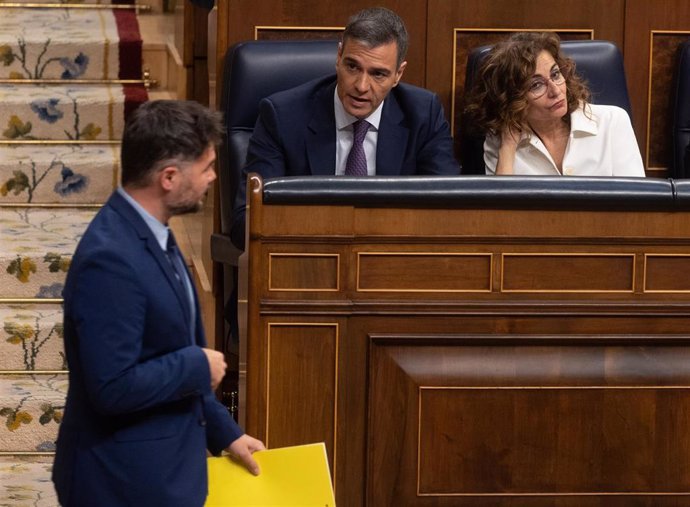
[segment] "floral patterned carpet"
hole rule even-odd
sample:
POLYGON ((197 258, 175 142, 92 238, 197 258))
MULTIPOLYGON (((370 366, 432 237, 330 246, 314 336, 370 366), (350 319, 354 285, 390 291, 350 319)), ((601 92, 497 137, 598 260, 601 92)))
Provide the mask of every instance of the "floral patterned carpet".
POLYGON ((85 228, 96 213, 96 209, 42 208, 10 208, 0 210, 0 264, 5 268, 0 274, 0 285, 4 294, 11 294, 13 298, 60 298, 65 277, 70 263, 70 259, 85 228))
POLYGON ((128 9, 123 11, 84 9, 35 9, 5 8, 0 19, 0 79, 95 79, 138 78, 141 74, 141 41, 136 35, 136 14, 128 9), (129 53, 122 59, 127 64, 120 68, 121 52, 129 53))
MULTIPOLYGON (((74 250, 85 228, 119 181, 119 141, 127 115, 149 98, 142 84, 122 84, 120 80, 142 79, 141 42, 135 10, 83 8, 2 8, 9 0, 0 1, 0 101, 0 505, 11 507, 56 507, 57 501, 50 478, 55 441, 62 414, 68 381, 62 343, 62 287, 74 250)), ((108 4, 106 0, 69 0, 79 4, 108 4)), ((61 4, 67 0, 37 0, 43 3, 61 4)), ((36 4, 36 0, 10 0, 14 3, 36 4)))
POLYGON ((119 152, 119 145, 87 145, 71 144, 67 145, 43 146, 40 151, 31 146, 22 145, 8 146, 0 149, 0 195, 3 203, 22 204, 52 204, 57 200, 65 204, 99 204, 105 201, 117 183, 119 152))
POLYGON ((16 371, 60 371, 65 370, 65 359, 62 344, 62 309, 60 304, 54 303, 38 303, 34 304, 8 304, 0 308, 0 321, 2 325, 0 332, 0 355, 3 359, 3 366, 5 370, 16 371))
POLYGON ((52 456, 0 456, 0 482, 3 486, 0 490, 0 505, 16 507, 57 507, 57 500, 50 479, 50 475, 52 467, 52 456))

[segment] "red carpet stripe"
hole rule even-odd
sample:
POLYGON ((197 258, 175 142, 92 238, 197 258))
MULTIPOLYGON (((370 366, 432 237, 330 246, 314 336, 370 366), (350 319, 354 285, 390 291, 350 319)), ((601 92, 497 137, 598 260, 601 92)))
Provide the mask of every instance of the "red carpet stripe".
POLYGON ((141 79, 142 75, 142 40, 135 11, 123 10, 116 10, 114 14, 120 39, 119 44, 119 60, 120 64, 119 79, 141 79))
POLYGON ((129 116, 129 115, 137 109, 140 105, 148 100, 148 93, 143 85, 123 85, 123 92, 125 96, 124 113, 125 121, 129 116))

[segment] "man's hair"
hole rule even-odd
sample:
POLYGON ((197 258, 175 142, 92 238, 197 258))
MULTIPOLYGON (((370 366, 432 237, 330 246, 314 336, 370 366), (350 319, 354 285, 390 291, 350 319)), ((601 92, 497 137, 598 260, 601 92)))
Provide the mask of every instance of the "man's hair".
POLYGON ((494 46, 481 65, 469 95, 465 110, 470 121, 468 127, 483 133, 498 135, 508 128, 523 130, 527 128, 525 115, 528 107, 527 88, 535 71, 537 58, 543 51, 547 51, 554 59, 565 78, 567 93, 568 116, 564 120, 569 121, 570 114, 590 101, 590 93, 583 79, 575 73, 575 64, 573 60, 565 56, 561 50, 559 37, 553 32, 521 32, 514 34, 504 41, 494 46))
POLYGON ((128 119, 124 130, 121 147, 121 178, 123 186, 143 187, 149 184, 154 173, 167 165, 197 160, 212 145, 217 146, 221 142, 223 130, 220 114, 212 111, 198 103, 193 101, 157 100, 142 104, 128 119))
POLYGON ((344 46, 347 39, 352 39, 364 44, 370 48, 374 48, 384 44, 395 42, 397 46, 397 68, 401 65, 405 58, 408 46, 408 34, 404 23, 398 15, 389 9, 378 7, 361 10, 350 18, 342 36, 342 42, 344 46))

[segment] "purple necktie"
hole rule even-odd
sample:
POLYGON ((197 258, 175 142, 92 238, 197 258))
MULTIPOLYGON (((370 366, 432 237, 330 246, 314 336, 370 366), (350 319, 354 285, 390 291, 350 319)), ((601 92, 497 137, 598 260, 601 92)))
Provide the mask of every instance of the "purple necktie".
POLYGON ((345 175, 356 176, 367 176, 367 164, 366 157, 363 145, 363 141, 369 128, 370 124, 364 120, 358 120, 353 123, 353 144, 347 159, 345 171, 345 175))

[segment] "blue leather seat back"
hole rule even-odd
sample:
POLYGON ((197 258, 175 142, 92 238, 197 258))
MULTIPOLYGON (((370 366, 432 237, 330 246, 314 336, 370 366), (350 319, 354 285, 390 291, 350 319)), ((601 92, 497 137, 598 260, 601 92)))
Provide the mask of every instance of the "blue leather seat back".
POLYGON ((274 93, 294 87, 313 79, 335 72, 335 64, 338 44, 337 40, 306 40, 296 41, 276 40, 272 41, 251 41, 239 43, 228 50, 225 57, 220 109, 224 115, 226 130, 225 138, 219 154, 219 169, 221 232, 228 234, 232 223, 231 216, 234 198, 237 190, 242 167, 245 163, 247 148, 257 118, 259 100, 274 93))
POLYGON ((670 169, 670 176, 674 178, 690 178, 690 40, 686 40, 679 48, 676 71, 674 93, 672 139, 673 147, 673 160, 670 169))
MULTIPOLYGON (((564 53, 575 61, 576 67, 576 72, 586 80, 592 93, 592 102, 599 104, 616 105, 627 111, 632 119, 631 110, 622 55, 616 45, 609 41, 586 40, 582 41, 561 41, 561 47, 564 53)), ((462 152, 462 174, 485 174, 483 158, 483 139, 466 133, 464 127, 460 133, 462 152)), ((469 55, 466 68, 465 89, 466 93, 470 90, 477 75, 482 62, 491 50, 491 46, 482 46, 474 49, 469 55)))

